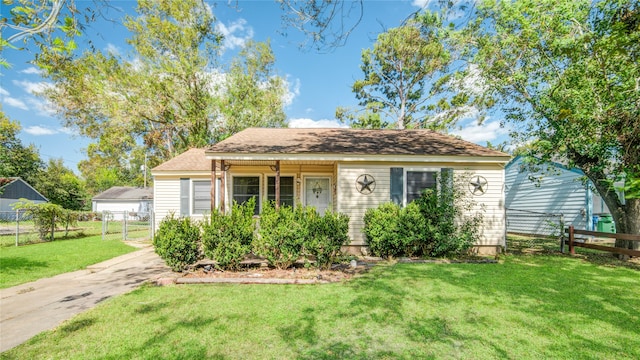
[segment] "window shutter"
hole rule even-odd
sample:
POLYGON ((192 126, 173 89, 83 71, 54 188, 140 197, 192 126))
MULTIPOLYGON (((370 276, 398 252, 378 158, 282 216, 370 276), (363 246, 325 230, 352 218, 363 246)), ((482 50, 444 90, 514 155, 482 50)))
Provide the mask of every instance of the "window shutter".
POLYGON ((394 204, 402 205, 403 201, 404 184, 404 180, 403 176, 404 174, 403 168, 390 168, 390 178, 391 182, 390 191, 390 199, 394 204))
POLYGON ((180 216, 189 216, 189 201, 190 183, 188 178, 181 178, 180 181, 180 216))

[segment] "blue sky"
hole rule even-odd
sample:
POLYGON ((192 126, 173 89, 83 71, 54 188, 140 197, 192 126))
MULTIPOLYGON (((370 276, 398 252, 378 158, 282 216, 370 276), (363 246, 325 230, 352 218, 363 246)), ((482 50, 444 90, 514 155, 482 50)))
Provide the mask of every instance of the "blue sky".
MULTIPOLYGON (((353 82, 362 77, 360 66, 361 51, 372 46, 378 34, 388 28, 396 27, 413 12, 428 4, 428 0, 365 1, 363 19, 345 45, 327 53, 319 53, 312 50, 303 51, 297 47, 303 36, 294 29, 287 29, 287 36, 282 36, 281 9, 273 0, 238 1, 237 6, 229 6, 233 1, 210 2, 218 22, 218 28, 225 36, 225 47, 227 55, 233 53, 248 39, 263 41, 270 39, 276 58, 275 68, 278 75, 286 79, 289 85, 288 104, 285 109, 290 126, 303 127, 334 127, 342 125, 335 120, 335 109, 339 106, 355 106, 357 101, 350 89, 353 82)), ((29 51, 6 50, 3 55, 13 66, 9 69, 0 68, 0 101, 3 110, 9 118, 19 121, 23 128, 20 137, 24 144, 35 144, 44 160, 51 158, 62 158, 66 166, 77 172, 77 163, 86 157, 83 151, 91 141, 81 137, 64 128, 51 107, 42 99, 35 96, 34 92, 48 85, 39 75, 38 69, 28 62, 34 57, 29 51)), ((126 13, 132 14, 136 3, 132 1, 110 1, 113 8, 105 13, 105 17, 116 21, 100 21, 91 25, 82 39, 78 40, 80 47, 86 45, 86 39, 90 38, 100 49, 127 53, 129 49, 124 40, 130 35, 119 22, 126 13)), ((499 119, 489 117, 481 127, 470 121, 461 123, 461 129, 453 132, 465 139, 483 145, 488 141, 494 143, 506 140, 508 132, 499 126, 499 119)), ((81 9, 93 5, 93 1, 76 0, 77 8, 81 9)), ((1 13, 5 17, 5 6, 1 13)))

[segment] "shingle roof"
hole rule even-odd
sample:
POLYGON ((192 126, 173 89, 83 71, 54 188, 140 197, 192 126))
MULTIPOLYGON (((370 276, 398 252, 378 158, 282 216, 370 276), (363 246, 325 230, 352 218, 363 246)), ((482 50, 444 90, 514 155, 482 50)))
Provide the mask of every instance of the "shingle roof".
POLYGON ((159 171, 211 171, 211 161, 205 158, 205 148, 192 148, 152 169, 152 172, 159 171))
POLYGON ((93 197, 93 200, 134 200, 153 199, 153 188, 147 188, 125 187, 115 186, 93 197))
POLYGON ((357 155, 418 155, 441 156, 472 156, 509 157, 507 154, 447 135, 428 130, 374 130, 333 128, 329 129, 271 128, 248 128, 221 142, 211 146, 205 153, 212 155, 216 153, 265 154, 334 154, 357 155))

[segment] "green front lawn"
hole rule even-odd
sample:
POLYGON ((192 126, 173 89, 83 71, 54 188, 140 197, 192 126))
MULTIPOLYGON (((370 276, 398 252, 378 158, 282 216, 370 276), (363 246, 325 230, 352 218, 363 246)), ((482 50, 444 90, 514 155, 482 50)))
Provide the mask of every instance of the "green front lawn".
POLYGON ((20 246, 0 247, 0 288, 4 288, 67 272, 78 270, 90 265, 136 250, 136 249, 117 240, 101 240, 101 235, 82 238, 64 240, 20 246))
POLYGON ((637 268, 598 265, 581 259, 552 255, 507 255, 497 264, 410 264, 380 265, 364 276, 348 282, 325 285, 200 285, 159 287, 147 286, 126 295, 105 301, 96 308, 74 318, 53 331, 43 333, 26 343, 1 355, 3 359, 47 358, 56 359, 348 359, 454 359, 492 359, 496 358, 535 359, 557 358, 568 359, 639 359, 640 355, 640 273, 637 268))

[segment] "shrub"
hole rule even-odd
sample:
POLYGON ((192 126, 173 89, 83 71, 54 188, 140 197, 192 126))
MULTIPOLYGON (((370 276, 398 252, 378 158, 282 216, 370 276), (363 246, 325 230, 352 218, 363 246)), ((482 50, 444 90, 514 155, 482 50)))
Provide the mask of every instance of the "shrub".
POLYGON ((301 256, 303 245, 308 234, 308 228, 306 222, 309 210, 299 206, 295 210, 288 206, 283 206, 277 209, 269 202, 265 200, 260 219, 258 234, 253 243, 253 249, 255 254, 263 257, 273 266, 279 269, 285 269, 290 267, 301 256))
POLYGON ((153 240, 153 244, 156 252, 166 263, 174 271, 183 271, 187 266, 195 263, 201 257, 200 248, 201 230, 198 224, 193 221, 189 218, 175 218, 174 214, 170 214, 167 218, 163 219, 153 240))
POLYGON ((221 269, 234 270, 239 269, 241 263, 250 252, 252 243, 254 236, 254 223, 253 216, 255 205, 255 199, 253 197, 242 206, 234 202, 231 213, 227 215, 217 212, 211 214, 210 221, 203 226, 203 245, 205 256, 217 262, 217 267, 221 269))
POLYGON ((365 234, 369 247, 373 255, 385 257, 392 257, 400 255, 404 253, 404 245, 398 231, 399 224, 398 220, 401 209, 399 206, 393 203, 385 203, 373 209, 369 209, 365 212, 364 219, 365 226, 363 230, 365 234))
POLYGON ((420 198, 403 208, 393 203, 382 204, 377 208, 367 210, 364 217, 364 231, 372 254, 383 257, 406 256, 430 256, 437 257, 461 254, 465 252, 478 241, 482 222, 482 215, 478 213, 474 214, 470 213, 475 203, 465 195, 463 179, 453 179, 452 174, 442 173, 439 178, 439 191, 432 189, 425 190, 420 198))
POLYGON ((29 200, 21 199, 12 205, 15 210, 25 210, 25 215, 30 217, 34 220, 34 224, 38 231, 39 237, 41 241, 54 240, 54 234, 56 227, 65 221, 65 209, 58 205, 50 203, 39 203, 37 204, 29 200))
POLYGON ((321 217, 314 211, 305 211, 308 237, 304 244, 304 253, 315 257, 317 267, 325 269, 329 268, 339 254, 341 246, 345 244, 348 240, 349 216, 342 214, 328 211, 321 217))

